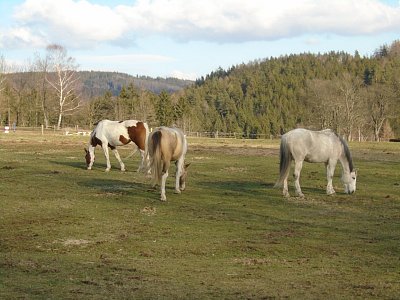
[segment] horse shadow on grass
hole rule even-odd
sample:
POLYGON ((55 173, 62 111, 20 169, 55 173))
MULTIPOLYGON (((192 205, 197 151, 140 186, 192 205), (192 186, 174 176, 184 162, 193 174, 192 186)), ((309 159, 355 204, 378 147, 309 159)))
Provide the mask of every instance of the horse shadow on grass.
MULTIPOLYGON (((78 161, 51 161, 49 162, 53 164, 60 165, 70 167, 77 169, 86 169, 86 166, 84 162, 78 161)), ((105 164, 104 167, 105 169, 105 164)))
MULTIPOLYGON (((282 194, 282 187, 275 187, 275 183, 261 181, 231 180, 232 181, 226 180, 228 181, 204 181, 199 183, 199 185, 211 191, 222 193, 227 196, 243 195, 244 196, 248 195, 253 196, 266 196, 266 195, 283 197, 282 194)), ((302 190, 306 195, 315 195, 322 196, 327 194, 324 189, 309 187, 303 187, 302 190)), ((289 187, 289 191, 294 195, 295 191, 289 187)))
MULTIPOLYGON (((63 166, 70 167, 76 169, 86 170, 87 168, 86 163, 81 161, 50 161, 50 163, 63 166)), ((105 163, 98 163, 92 167, 92 170, 87 170, 95 172, 98 171, 102 171, 104 172, 107 166, 105 163)), ((113 165, 110 171, 110 172, 119 171, 120 171, 120 167, 114 166, 113 165)), ((126 172, 136 172, 137 168, 131 167, 133 168, 126 168, 126 172)))
POLYGON ((270 183, 266 183, 261 181, 231 180, 226 180, 224 181, 203 181, 198 183, 198 185, 208 190, 213 192, 222 193, 227 196, 243 195, 244 196, 249 195, 256 196, 261 195, 265 195, 266 189, 272 189, 274 184, 270 183))
POLYGON ((113 179, 95 178, 90 179, 78 182, 79 185, 83 187, 92 189, 94 193, 99 196, 128 196, 146 198, 154 198, 159 197, 155 191, 148 182, 146 183, 134 181, 128 181, 113 179))

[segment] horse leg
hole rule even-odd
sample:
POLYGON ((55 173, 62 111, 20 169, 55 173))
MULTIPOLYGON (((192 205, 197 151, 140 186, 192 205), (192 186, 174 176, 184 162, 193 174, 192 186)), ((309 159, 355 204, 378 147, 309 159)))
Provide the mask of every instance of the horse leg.
POLYGON ((294 173, 295 185, 296 195, 299 197, 304 197, 304 195, 301 190, 299 179, 300 179, 300 174, 302 167, 303 161, 295 161, 295 168, 294 173))
POLYGON ((118 151, 116 150, 118 149, 114 149, 112 150, 116 158, 120 164, 121 170, 122 171, 124 172, 125 170, 125 166, 121 159, 118 151))
POLYGON ((336 165, 336 161, 332 160, 330 160, 326 163, 327 177, 327 187, 326 189, 327 195, 331 195, 335 193, 335 191, 333 187, 332 181, 336 165))
POLYGON ((161 201, 166 201, 166 194, 165 190, 166 180, 168 176, 168 171, 170 164, 170 159, 165 160, 165 159, 166 158, 162 159, 162 168, 161 185, 161 201))
MULTIPOLYGON (((176 178, 175 189, 175 193, 181 194, 180 185, 180 178, 182 174, 183 164, 184 164, 184 160, 180 158, 176 162, 176 178)), ((183 187, 183 191, 184 189, 186 187, 183 187)))
POLYGON ((288 175, 284 178, 283 183, 283 196, 286 197, 290 197, 290 195, 288 191, 288 178, 289 174, 286 174, 288 175))
POLYGON ((139 166, 137 170, 137 172, 140 172, 145 170, 145 151, 142 150, 138 148, 140 152, 141 157, 141 161, 139 166))
POLYGON ((105 171, 108 172, 111 168, 111 166, 109 156, 109 151, 106 143, 103 143, 102 146, 106 160, 107 166, 105 171))
POLYGON ((168 176, 168 170, 164 173, 163 174, 161 180, 161 201, 165 201, 167 200, 166 198, 166 194, 165 190, 166 180, 168 176))
POLYGON ((89 170, 91 170, 94 163, 95 158, 94 151, 94 147, 89 147, 89 150, 88 150, 90 153, 90 162, 87 168, 89 170))

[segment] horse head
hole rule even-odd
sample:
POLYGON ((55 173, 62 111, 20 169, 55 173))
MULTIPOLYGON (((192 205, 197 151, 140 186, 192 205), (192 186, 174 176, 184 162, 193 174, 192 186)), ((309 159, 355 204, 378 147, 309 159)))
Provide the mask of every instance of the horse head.
POLYGON ((344 185, 344 192, 347 194, 351 194, 355 192, 356 190, 357 171, 355 170, 352 171, 347 174, 345 172, 342 177, 342 181, 344 185))
POLYGON ((90 151, 85 148, 84 147, 85 155, 85 159, 88 171, 89 170, 90 170, 92 165, 94 161, 94 152, 93 155, 93 161, 92 161, 91 156, 91 154, 92 156, 91 151, 90 151))
POLYGON ((179 184, 181 188, 181 190, 184 190, 185 188, 186 180, 188 172, 187 170, 191 163, 185 163, 183 167, 182 173, 179 180, 179 184))

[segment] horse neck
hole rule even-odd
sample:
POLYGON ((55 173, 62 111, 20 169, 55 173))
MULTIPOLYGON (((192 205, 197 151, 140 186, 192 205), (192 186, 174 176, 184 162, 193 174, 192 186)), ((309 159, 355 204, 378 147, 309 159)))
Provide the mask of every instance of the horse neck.
POLYGON ((350 173, 349 165, 347 159, 344 155, 340 155, 342 156, 339 159, 339 160, 342 166, 343 173, 350 173))
POLYGON ((351 170, 350 169, 350 163, 347 156, 346 155, 344 148, 341 155, 339 158, 339 160, 342 166, 343 173, 348 174, 350 174, 351 170))
POLYGON ((94 154, 95 150, 95 146, 94 146, 90 143, 89 142, 88 149, 89 153, 94 154))

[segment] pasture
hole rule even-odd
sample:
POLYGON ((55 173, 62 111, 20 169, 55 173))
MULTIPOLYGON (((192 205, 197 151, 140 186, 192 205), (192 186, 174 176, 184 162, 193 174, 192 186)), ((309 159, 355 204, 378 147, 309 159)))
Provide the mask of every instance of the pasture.
MULTIPOLYGON (((339 179, 341 170, 338 164, 333 182, 337 195, 325 195, 326 178, 323 164, 304 164, 301 182, 305 198, 283 198, 280 190, 272 188, 278 176, 278 141, 258 140, 190 139, 187 160, 191 162, 186 191, 179 195, 173 193, 175 166, 171 166, 167 187, 167 202, 159 201, 159 191, 151 190, 150 179, 136 172, 140 155, 125 159, 132 151, 129 146, 118 149, 128 171, 121 172, 115 157, 111 156, 112 170, 106 174, 104 156, 100 148, 96 148, 96 161, 91 171, 85 170, 84 149, 89 137, 21 132, 0 135, 0 298, 51 299, 266 299, 274 298, 394 299, 400 296, 400 143, 351 143, 350 147, 358 173, 357 190, 354 195, 345 195, 339 179)), ((293 193, 293 181, 290 176, 289 191, 293 193)))

